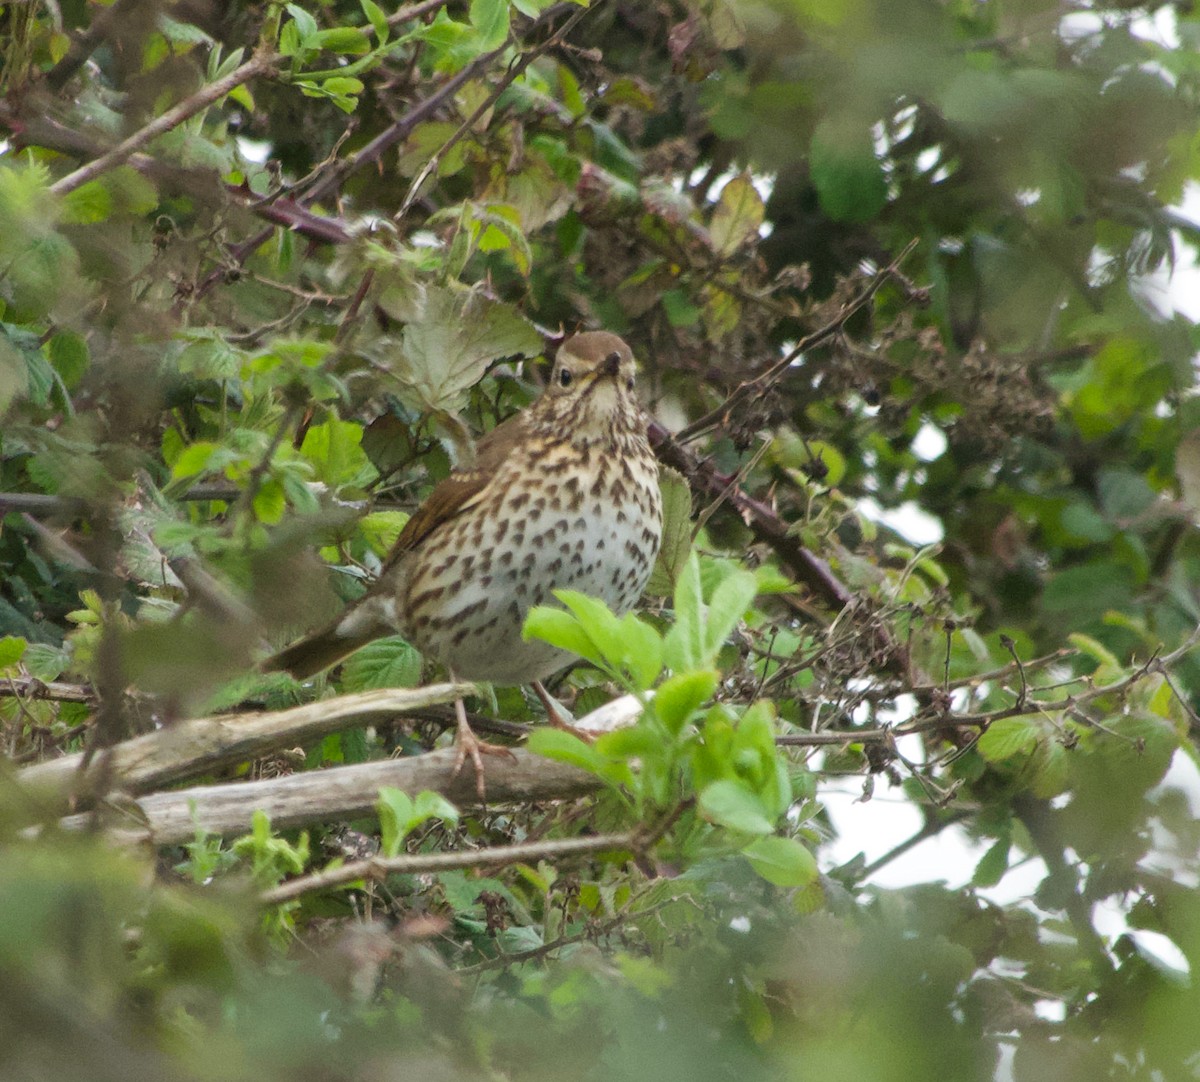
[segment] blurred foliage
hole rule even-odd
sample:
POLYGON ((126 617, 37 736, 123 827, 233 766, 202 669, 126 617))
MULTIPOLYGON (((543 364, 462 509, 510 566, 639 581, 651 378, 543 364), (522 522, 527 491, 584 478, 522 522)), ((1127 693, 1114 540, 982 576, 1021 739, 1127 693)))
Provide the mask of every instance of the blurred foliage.
MULTIPOLYGON (((1200 1077, 1196 657, 1184 650, 1200 618, 1200 406, 1194 392, 1197 324, 1155 304, 1164 278, 1200 237, 1178 206, 1200 179, 1200 17, 1189 4, 936 0, 451 0, 392 11, 369 0, 0 4, 0 321, 0 720, 9 765, 0 788, 0 1078, 492 1078, 1165 1079, 1200 1077), (382 639, 312 686, 254 675, 254 660, 363 590, 417 502, 481 434, 536 395, 547 338, 585 325, 621 332, 635 347, 650 408, 687 446, 783 522, 791 550, 696 483, 694 546, 683 483, 667 479, 668 550, 644 613, 618 619, 582 596, 535 615, 528 629, 584 657, 557 689, 581 714, 620 690, 657 695, 637 726, 589 744, 539 729, 532 746, 597 773, 608 787, 593 801, 468 812, 429 793, 380 795, 387 855, 662 825, 649 852, 359 882, 259 912, 250 891, 378 848, 376 819, 281 835, 260 815, 239 840, 204 836, 154 862, 53 830, 19 835, 39 814, 8 776, 18 765, 207 711, 417 682, 433 674, 402 639, 382 639), (915 809, 926 837, 953 830, 976 845, 978 866, 899 890, 877 887, 864 857, 832 868, 833 826, 821 800, 846 775, 915 809), (788 557, 800 545, 821 558, 852 603, 833 606, 788 557), (889 525, 897 508, 930 516, 941 540, 923 549, 889 525), (780 368, 780 356, 817 331, 817 342, 780 368), (60 688, 93 689, 99 709, 60 688)), ((340 733, 264 772, 421 752, 431 732, 398 724, 340 733)), ((474 705, 513 722, 537 717, 520 692, 504 688, 474 705)))

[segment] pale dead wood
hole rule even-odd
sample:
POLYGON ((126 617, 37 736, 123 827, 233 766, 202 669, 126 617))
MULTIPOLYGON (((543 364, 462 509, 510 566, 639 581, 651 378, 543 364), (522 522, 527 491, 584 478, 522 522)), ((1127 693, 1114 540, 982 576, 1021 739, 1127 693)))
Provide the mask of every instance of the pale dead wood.
MULTIPOLYGON (((229 783, 154 793, 117 802, 97 813, 109 836, 121 843, 177 844, 193 839, 198 829, 221 836, 248 833, 255 810, 266 812, 274 829, 295 829, 327 821, 373 815, 380 787, 393 786, 413 795, 429 789, 464 807, 477 803, 473 770, 463 770, 452 777, 455 750, 447 747, 424 755, 306 772, 254 782, 229 783)), ((488 758, 486 779, 488 806, 575 798, 597 790, 603 783, 597 778, 575 767, 549 760, 522 749, 513 749, 512 757, 488 758)), ((84 814, 63 818, 59 825, 68 830, 88 829, 96 824, 96 815, 84 814)))
POLYGON ((331 733, 380 716, 415 711, 473 693, 473 684, 445 683, 412 689, 381 689, 329 699, 280 711, 233 714, 188 720, 97 752, 86 763, 83 752, 23 768, 17 776, 24 787, 49 806, 65 812, 72 801, 115 788, 134 796, 172 782, 259 757, 278 749, 311 743, 331 733))

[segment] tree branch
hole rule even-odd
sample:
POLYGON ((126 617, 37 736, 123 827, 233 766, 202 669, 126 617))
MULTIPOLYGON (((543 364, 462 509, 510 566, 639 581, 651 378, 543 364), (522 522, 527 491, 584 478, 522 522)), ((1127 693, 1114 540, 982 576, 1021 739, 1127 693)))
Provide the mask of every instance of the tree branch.
POLYGON ((633 832, 545 840, 461 851, 397 856, 393 858, 376 857, 345 864, 286 882, 260 895, 260 901, 265 905, 279 904, 312 892, 346 884, 362 879, 377 881, 393 874, 414 874, 495 865, 500 865, 608 851, 635 850, 641 847, 639 836, 633 832))
MULTIPOLYGON (((396 787, 414 796, 425 790, 437 792, 464 808, 478 803, 473 772, 467 769, 454 774, 456 751, 451 747, 409 758, 393 759, 300 773, 253 782, 227 783, 154 793, 101 805, 96 812, 69 816, 58 821, 61 828, 69 830, 94 830, 98 818, 111 839, 123 844, 176 845, 192 839, 198 832, 234 836, 250 831, 255 811, 265 811, 275 829, 297 829, 335 819, 349 819, 373 815, 380 787, 396 787)), ((578 768, 549 760, 517 747, 510 757, 489 759, 486 779, 488 804, 514 804, 575 798, 599 790, 604 782, 578 768)))
POLYGON ((900 274, 900 267, 917 246, 919 240, 915 239, 908 243, 890 264, 876 272, 861 292, 845 305, 835 318, 822 327, 805 336, 784 357, 758 376, 740 384, 719 407, 682 429, 675 437, 679 443, 687 443, 726 420, 736 405, 752 395, 762 393, 783 376, 796 359, 805 352, 833 338, 841 331, 852 316, 868 303, 885 283, 900 274))
POLYGON ((129 157, 159 136, 172 130, 252 78, 271 71, 280 58, 277 54, 262 53, 253 57, 225 76, 203 87, 135 132, 109 151, 52 184, 49 190, 57 195, 67 194, 108 170, 126 161, 129 157))
POLYGON ((414 689, 382 689, 338 697, 281 711, 235 714, 187 720, 96 752, 87 762, 82 752, 27 767, 18 773, 18 780, 51 806, 65 811, 77 799, 90 799, 113 787, 135 795, 165 784, 252 759, 284 747, 311 742, 374 717, 413 711, 452 700, 475 690, 468 684, 438 684, 414 689))
POLYGON ((681 444, 659 423, 652 421, 649 426, 649 437, 660 461, 685 475, 694 489, 708 498, 722 498, 737 511, 755 534, 772 548, 797 579, 809 587, 820 599, 833 608, 840 609, 854 601, 854 595, 834 574, 826 562, 808 549, 791 533, 790 528, 770 507, 751 496, 734 483, 734 479, 699 459, 681 444))
POLYGON ((0 697, 12 697, 28 700, 47 700, 82 703, 92 703, 96 701, 96 693, 90 686, 54 681, 43 681, 34 677, 9 677, 0 682, 0 697))

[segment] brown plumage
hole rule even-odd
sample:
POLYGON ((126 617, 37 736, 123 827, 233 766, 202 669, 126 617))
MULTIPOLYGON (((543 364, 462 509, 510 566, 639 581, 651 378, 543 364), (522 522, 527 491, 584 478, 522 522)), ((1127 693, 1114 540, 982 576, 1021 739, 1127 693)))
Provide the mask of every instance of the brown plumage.
MULTIPOLYGON (((630 609, 643 591, 657 553, 662 527, 656 464, 645 434, 645 418, 634 394, 634 362, 628 346, 614 334, 591 332, 570 337, 560 348, 547 390, 529 407, 497 427, 479 443, 475 461, 438 484, 404 527, 375 585, 332 623, 270 658, 265 666, 306 678, 378 637, 399 633, 457 677, 507 685, 533 683, 541 695, 540 681, 571 660, 561 650, 520 638, 525 615, 533 605, 553 603, 552 590, 567 587, 604 599, 618 613, 630 609)), ((479 751, 496 750, 472 737, 459 702, 459 764, 469 754, 483 783, 479 751)))

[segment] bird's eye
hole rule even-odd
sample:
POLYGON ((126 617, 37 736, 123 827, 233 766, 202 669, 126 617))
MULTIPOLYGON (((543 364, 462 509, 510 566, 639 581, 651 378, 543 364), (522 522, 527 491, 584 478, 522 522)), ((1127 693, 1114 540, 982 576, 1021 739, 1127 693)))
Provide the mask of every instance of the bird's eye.
POLYGON ((628 378, 626 385, 628 390, 633 391, 635 384, 635 380, 632 376, 628 378))
POLYGON ((565 368, 561 368, 559 374, 558 381, 560 385, 565 388, 571 385, 573 379, 573 375, 571 371, 565 368))

